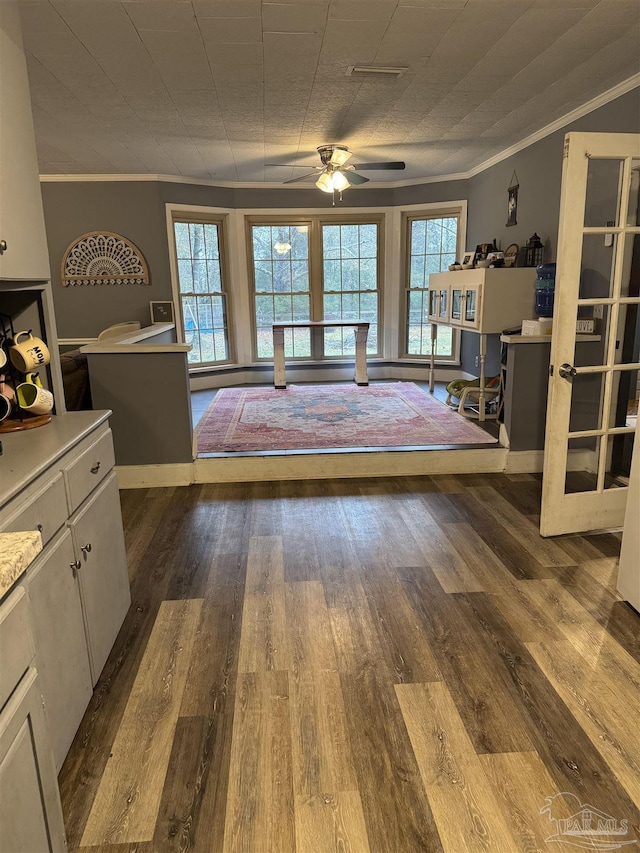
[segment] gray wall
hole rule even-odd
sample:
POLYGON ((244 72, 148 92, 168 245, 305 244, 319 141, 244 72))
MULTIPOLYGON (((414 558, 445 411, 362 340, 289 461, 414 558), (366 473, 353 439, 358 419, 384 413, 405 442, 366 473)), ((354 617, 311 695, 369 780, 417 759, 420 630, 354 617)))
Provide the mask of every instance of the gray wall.
MULTIPOLYGON (((149 321, 149 301, 172 299, 164 203, 168 202, 236 208, 331 207, 331 197, 314 188, 252 189, 201 186, 164 182, 56 182, 42 184, 42 188, 59 337, 93 337, 109 324, 135 319, 146 325, 149 321), (94 229, 112 230, 129 238, 140 248, 150 267, 151 287, 141 285, 63 288, 60 283, 60 262, 69 243, 80 235, 94 229)), ((419 204, 468 198, 468 248, 495 238, 503 248, 513 241, 523 245, 535 230, 547 244, 549 261, 555 259, 564 128, 469 180, 424 184, 395 188, 359 188, 344 196, 351 207, 419 204), (514 168, 519 177, 518 225, 506 229, 507 190, 514 168)), ((568 129, 597 131, 636 132, 640 129, 640 90, 636 89, 570 125, 568 129)), ((477 336, 463 334, 462 367, 473 374, 478 344, 477 336)), ((497 338, 489 342, 488 372, 497 373, 499 348, 497 338)))
POLYGON ((536 231, 545 244, 547 261, 556 261, 562 163, 562 152, 565 133, 569 131, 610 132, 640 132, 640 89, 635 89, 587 115, 470 179, 468 183, 468 248, 473 248, 479 243, 491 241, 495 236, 498 246, 503 249, 513 242, 523 246, 536 231), (506 228, 507 210, 507 191, 515 169, 519 184, 517 215, 517 225, 506 228))

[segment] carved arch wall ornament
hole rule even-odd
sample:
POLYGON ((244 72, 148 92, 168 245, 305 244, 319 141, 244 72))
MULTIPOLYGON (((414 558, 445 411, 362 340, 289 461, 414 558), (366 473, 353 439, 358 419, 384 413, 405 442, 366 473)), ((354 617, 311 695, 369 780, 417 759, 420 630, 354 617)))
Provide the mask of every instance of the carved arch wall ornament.
POLYGON ((101 230, 86 233, 75 239, 68 247, 63 256, 61 268, 61 281, 64 287, 80 285, 144 284, 150 284, 150 278, 147 264, 140 250, 129 240, 123 236, 112 232, 101 230))

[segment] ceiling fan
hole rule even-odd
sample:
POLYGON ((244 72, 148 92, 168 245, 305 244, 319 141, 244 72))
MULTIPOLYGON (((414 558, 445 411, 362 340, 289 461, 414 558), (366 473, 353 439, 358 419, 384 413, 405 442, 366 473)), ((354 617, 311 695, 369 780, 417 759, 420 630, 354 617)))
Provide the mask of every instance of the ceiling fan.
MULTIPOLYGON (((288 180, 283 183, 287 184, 303 181, 311 177, 316 177, 316 186, 324 192, 331 193, 339 192, 341 197, 343 191, 352 185, 358 185, 368 182, 370 179, 360 174, 355 170, 405 170, 405 163, 401 161, 377 162, 354 164, 348 164, 348 160, 354 155, 345 145, 330 144, 317 147, 322 165, 314 167, 314 170, 299 177, 288 180)), ((308 168, 291 164, 266 164, 270 165, 285 165, 295 168, 308 168)))

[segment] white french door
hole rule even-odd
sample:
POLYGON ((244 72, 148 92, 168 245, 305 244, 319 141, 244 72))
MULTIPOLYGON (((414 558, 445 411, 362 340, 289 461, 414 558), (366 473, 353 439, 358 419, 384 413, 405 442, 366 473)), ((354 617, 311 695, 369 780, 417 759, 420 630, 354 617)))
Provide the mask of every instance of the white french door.
POLYGON ((545 448, 540 533, 544 536, 617 527, 623 524, 628 489, 626 476, 635 429, 633 398, 637 399, 640 338, 640 134, 569 133, 565 138, 558 241, 557 266, 545 448), (595 321, 595 334, 582 335, 576 332, 580 321, 595 321))

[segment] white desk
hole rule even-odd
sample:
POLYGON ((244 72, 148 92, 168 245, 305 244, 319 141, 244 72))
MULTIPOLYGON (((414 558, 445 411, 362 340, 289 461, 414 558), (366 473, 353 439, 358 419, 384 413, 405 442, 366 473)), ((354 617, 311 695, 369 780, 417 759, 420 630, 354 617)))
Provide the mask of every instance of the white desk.
POLYGON ((286 329, 307 328, 326 328, 349 327, 354 328, 356 349, 355 358, 355 371, 354 380, 358 386, 368 386, 366 359, 366 348, 370 322, 352 321, 296 321, 294 322, 273 323, 274 365, 274 386, 279 389, 286 388, 284 344, 284 333, 286 329))

